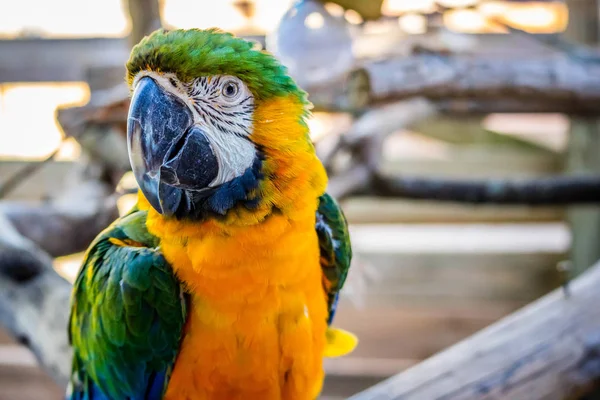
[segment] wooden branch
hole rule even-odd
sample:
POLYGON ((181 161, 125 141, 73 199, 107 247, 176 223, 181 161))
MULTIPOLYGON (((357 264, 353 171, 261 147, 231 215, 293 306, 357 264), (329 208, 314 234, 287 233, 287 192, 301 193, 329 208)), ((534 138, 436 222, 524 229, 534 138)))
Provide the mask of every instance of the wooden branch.
POLYGON ((370 174, 369 169, 363 165, 357 165, 346 172, 329 180, 327 191, 330 195, 338 199, 342 199, 363 190, 368 186, 370 174))
POLYGON ((362 140, 366 138, 375 136, 384 137, 399 130, 407 127, 415 123, 430 117, 436 114, 437 110, 436 106, 424 98, 417 97, 412 99, 403 100, 368 109, 356 121, 345 135, 343 135, 343 141, 350 146, 358 144, 362 140))
POLYGON ((366 68, 371 79, 371 94, 376 99, 406 97, 417 94, 430 98, 466 97, 491 98, 500 96, 523 97, 534 99, 543 96, 545 101, 554 100, 560 101, 569 100, 577 102, 583 107, 596 107, 586 103, 600 100, 600 64, 574 61, 561 55, 540 57, 525 59, 502 56, 420 54, 405 58, 397 58, 369 64, 366 68))
POLYGON ((376 195, 384 197, 394 197, 479 204, 484 203, 508 204, 545 205, 557 205, 593 203, 600 204, 600 176, 560 176, 527 180, 509 180, 491 179, 478 181, 474 180, 453 180, 430 178, 406 177, 390 177, 375 172, 371 177, 371 192, 376 195))
MULTIPOLYGON (((0 203, 0 213, 14 228, 20 235, 31 241, 50 256, 55 257, 66 255, 85 250, 96 235, 118 217, 118 212, 116 206, 116 195, 112 195, 112 191, 109 186, 96 181, 90 181, 78 185, 60 197, 49 202, 40 205, 8 202, 0 203)), ((0 238, 4 233, 0 232, 0 238)))
POLYGON ((583 204, 600 204, 600 177, 587 175, 573 176, 557 176, 542 178, 511 180, 504 179, 466 180, 419 177, 389 176, 377 171, 372 162, 358 163, 348 170, 330 177, 328 192, 340 200, 356 194, 367 194, 387 198, 415 199, 472 204, 487 204, 549 206, 583 204))
POLYGON ((34 243, 21 235, 13 228, 9 221, 0 214, 0 324, 4 327, 18 340, 32 350, 41 364, 57 383, 65 387, 70 373, 71 353, 66 333, 69 308, 70 284, 55 273, 52 267, 52 258, 34 243))
POLYGON ((109 185, 95 180, 76 185, 62 196, 40 205, 31 205, 5 202, 0 204, 0 325, 8 329, 13 336, 33 350, 38 360, 57 383, 65 387, 70 373, 71 351, 67 341, 67 328, 71 285, 57 274, 52 268, 52 257, 84 251, 96 235, 117 217, 116 198, 109 185))
POLYGON ((379 196, 479 204, 483 203, 494 204, 555 205, 600 203, 600 176, 558 176, 525 180, 455 180, 420 177, 397 177, 387 176, 379 172, 379 161, 384 138, 388 135, 436 113, 436 107, 428 100, 421 98, 413 98, 392 103, 366 111, 356 121, 348 132, 340 137, 340 141, 330 153, 325 154, 324 162, 330 174, 329 192, 339 200, 360 193, 366 193, 379 196), (349 169, 340 171, 335 169, 335 155, 346 151, 352 158, 349 169))
POLYGON ((435 114, 437 110, 435 106, 425 99, 421 98, 414 98, 388 104, 384 106, 367 110, 359 117, 348 132, 340 137, 339 142, 324 158, 324 164, 330 171, 334 169, 332 165, 337 154, 347 150, 352 154, 356 165, 345 172, 332 172, 332 177, 329 183, 328 191, 333 196, 340 199, 344 198, 367 189, 371 178, 371 170, 376 169, 383 142, 387 136, 435 114))
POLYGON ((89 103, 81 107, 75 107, 59 108, 56 114, 57 118, 67 137, 73 137, 81 146, 82 150, 91 162, 100 165, 104 172, 104 179, 115 187, 124 173, 130 170, 130 166, 126 141, 126 129, 127 113, 129 106, 129 93, 126 84, 120 84, 110 89, 106 89, 93 92, 89 103))
POLYGON ((39 162, 31 163, 27 164, 21 169, 17 171, 11 176, 7 179, 0 183, 0 199, 3 199, 17 187, 18 187, 20 183, 47 163, 53 160, 60 150, 60 144, 59 147, 50 154, 45 158, 39 162))
POLYGON ((409 400, 440 399, 451 400, 562 400, 580 395, 588 390, 600 377, 600 308, 596 306, 600 301, 600 263, 571 283, 569 294, 559 289, 471 337, 408 370, 350 398, 350 400, 384 399, 409 400))
MULTIPOLYGON (((583 62, 578 59, 572 59, 562 54, 538 56, 529 58, 511 57, 509 53, 501 56, 477 55, 455 55, 423 53, 404 57, 397 57, 376 61, 366 61, 353 72, 333 82, 305 88, 311 95, 317 109, 351 109, 365 102, 365 97, 371 105, 383 101, 397 100, 415 96, 421 96, 436 101, 445 101, 453 99, 468 99, 472 101, 482 101, 499 99, 514 107, 515 102, 524 105, 526 109, 531 108, 528 104, 534 103, 536 111, 559 111, 563 109, 573 113, 589 113, 598 112, 600 108, 600 62, 583 62), (329 96, 323 96, 326 87, 338 94, 329 96), (368 81, 368 85, 358 84, 354 80, 368 81)), ((447 111, 453 111, 452 107, 446 102, 447 111)))
POLYGON ((463 115, 485 115, 493 113, 514 113, 518 114, 545 113, 561 113, 569 115, 593 116, 598 114, 598 110, 595 110, 593 106, 589 108, 582 108, 579 103, 571 102, 567 100, 562 101, 554 100, 547 101, 541 97, 534 100, 528 97, 520 98, 501 97, 484 99, 475 97, 468 98, 457 98, 432 100, 432 103, 436 105, 441 113, 460 116, 463 115))

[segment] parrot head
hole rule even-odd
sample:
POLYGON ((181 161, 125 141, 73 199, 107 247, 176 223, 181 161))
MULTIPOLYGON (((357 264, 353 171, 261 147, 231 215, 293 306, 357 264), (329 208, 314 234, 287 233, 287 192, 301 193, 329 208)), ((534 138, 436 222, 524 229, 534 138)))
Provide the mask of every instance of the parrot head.
POLYGON ((326 181, 323 167, 316 157, 305 120, 309 104, 304 93, 287 74, 286 69, 270 54, 255 49, 252 43, 219 30, 159 30, 148 36, 135 46, 127 63, 127 80, 132 94, 128 118, 128 147, 132 168, 141 191, 152 208, 166 217, 197 220, 213 216, 226 218, 229 214, 242 215, 258 220, 277 209, 286 209, 301 200, 303 191, 312 190, 323 193, 326 181))

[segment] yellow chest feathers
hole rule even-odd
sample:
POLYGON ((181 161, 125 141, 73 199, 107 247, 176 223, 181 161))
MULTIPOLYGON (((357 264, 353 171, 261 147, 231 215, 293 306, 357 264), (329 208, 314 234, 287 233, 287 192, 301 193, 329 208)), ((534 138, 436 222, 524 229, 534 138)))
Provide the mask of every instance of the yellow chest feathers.
POLYGON ((205 223, 201 233, 190 236, 184 227, 171 226, 150 210, 148 224, 151 232, 161 237, 161 249, 190 293, 192 299, 184 336, 167 393, 167 399, 314 399, 320 390, 323 378, 322 361, 325 347, 327 310, 325 295, 322 288, 318 241, 314 226, 314 214, 293 220, 281 215, 272 215, 261 224, 225 230, 209 222, 205 223))

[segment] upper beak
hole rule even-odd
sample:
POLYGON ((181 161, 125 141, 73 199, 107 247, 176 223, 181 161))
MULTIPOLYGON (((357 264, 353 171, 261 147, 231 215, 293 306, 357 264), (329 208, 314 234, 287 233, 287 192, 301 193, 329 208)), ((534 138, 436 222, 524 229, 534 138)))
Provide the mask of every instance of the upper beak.
POLYGON ((140 189, 154 209, 167 216, 180 215, 193 208, 191 191, 195 192, 204 190, 216 178, 218 171, 218 163, 204 129, 193 125, 193 116, 189 108, 181 99, 165 90, 151 77, 143 77, 136 86, 130 105, 128 120, 128 146, 131 165, 140 189))

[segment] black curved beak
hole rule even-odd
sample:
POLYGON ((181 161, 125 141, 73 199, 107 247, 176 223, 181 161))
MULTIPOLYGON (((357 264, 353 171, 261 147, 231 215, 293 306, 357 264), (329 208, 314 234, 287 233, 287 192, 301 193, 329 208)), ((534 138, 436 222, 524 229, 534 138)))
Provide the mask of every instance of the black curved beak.
POLYGON ((141 190, 154 209, 165 216, 182 216, 194 208, 192 203, 195 193, 205 190, 218 175, 218 162, 203 129, 193 125, 193 116, 189 108, 181 99, 165 90, 151 77, 143 77, 137 84, 130 105, 128 119, 128 145, 130 161, 136 179, 141 190))

